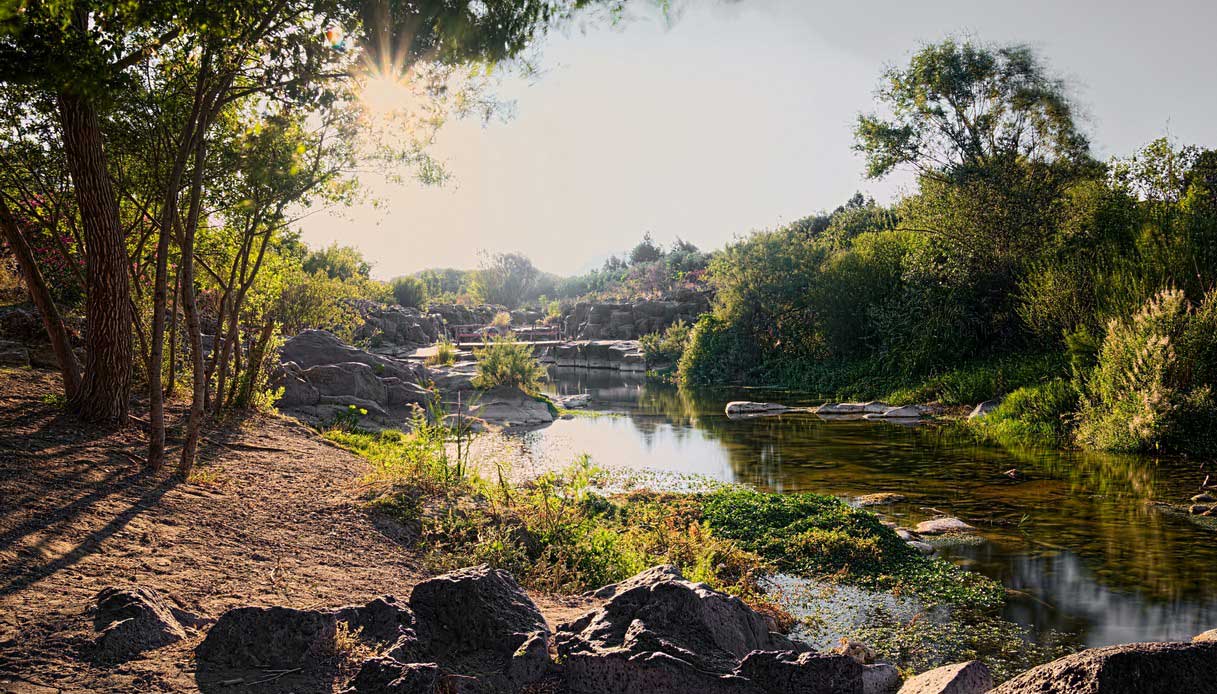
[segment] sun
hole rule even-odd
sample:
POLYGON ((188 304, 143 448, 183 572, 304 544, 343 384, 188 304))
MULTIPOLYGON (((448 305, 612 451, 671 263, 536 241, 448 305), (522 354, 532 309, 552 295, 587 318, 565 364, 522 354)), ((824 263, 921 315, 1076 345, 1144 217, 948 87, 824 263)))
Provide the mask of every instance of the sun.
POLYGON ((412 94, 405 81, 396 75, 388 73, 374 73, 369 75, 361 87, 360 92, 360 99, 365 108, 371 116, 382 119, 390 119, 395 115, 407 110, 412 98, 412 94))

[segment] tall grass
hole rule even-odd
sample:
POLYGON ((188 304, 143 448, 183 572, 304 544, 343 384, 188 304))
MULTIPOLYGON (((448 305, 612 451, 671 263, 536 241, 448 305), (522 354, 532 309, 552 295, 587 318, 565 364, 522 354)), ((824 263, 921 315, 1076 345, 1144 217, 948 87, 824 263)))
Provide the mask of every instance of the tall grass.
POLYGON ((473 350, 477 363, 477 373, 472 383, 476 388, 487 389, 499 386, 512 386, 531 394, 539 392, 541 383, 546 377, 545 369, 537 362, 531 346, 508 337, 501 337, 488 342, 483 347, 473 350))

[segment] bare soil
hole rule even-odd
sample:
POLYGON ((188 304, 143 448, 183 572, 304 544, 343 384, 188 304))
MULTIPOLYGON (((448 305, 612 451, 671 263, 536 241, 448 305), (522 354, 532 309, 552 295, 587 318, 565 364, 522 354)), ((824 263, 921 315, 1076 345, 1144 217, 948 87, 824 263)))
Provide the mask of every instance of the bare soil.
MULTIPOLYGON (((0 692, 335 691, 345 685, 339 673, 323 681, 293 674, 268 682, 263 673, 245 673, 228 681, 209 681, 194 669, 193 652, 206 626, 183 642, 145 653, 141 658, 117 665, 98 662, 91 654, 94 633, 91 612, 95 596, 103 587, 141 585, 156 589, 180 607, 212 620, 229 608, 246 605, 278 605, 307 608, 360 603, 381 594, 405 596, 428 573, 409 548, 409 536, 401 527, 365 512, 361 500, 367 468, 364 460, 323 440, 303 424, 273 415, 257 415, 207 431, 196 474, 187 482, 144 470, 145 438, 138 424, 115 434, 82 426, 49 397, 61 389, 55 373, 24 370, 0 370, 0 692)), ((582 613, 590 605, 582 599, 533 595, 552 626, 582 613)))

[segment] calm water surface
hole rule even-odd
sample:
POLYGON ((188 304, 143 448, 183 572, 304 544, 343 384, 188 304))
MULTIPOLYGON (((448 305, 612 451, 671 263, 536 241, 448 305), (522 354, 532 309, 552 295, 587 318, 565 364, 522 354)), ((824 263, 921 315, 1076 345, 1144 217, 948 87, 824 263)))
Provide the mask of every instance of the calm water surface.
POLYGON ((909 525, 934 515, 934 510, 961 517, 979 528, 985 542, 946 550, 949 559, 996 579, 1020 594, 1009 602, 1006 615, 1040 633, 1049 629, 1067 632, 1089 646, 1148 640, 1186 639, 1217 624, 1217 535, 1182 517, 1153 507, 1151 500, 1179 503, 1194 493, 1204 476, 1199 462, 1078 453, 1014 451, 974 444, 936 428, 861 421, 826 421, 804 414, 730 421, 722 412, 727 400, 771 400, 793 405, 816 403, 816 399, 789 393, 717 390, 692 392, 609 371, 553 369, 548 389, 555 394, 592 393, 592 408, 625 416, 566 419, 524 437, 526 453, 537 461, 566 462, 585 452, 600 466, 698 474, 778 492, 809 491, 846 498, 880 491, 904 494, 908 502, 877 510, 894 521, 909 525), (1002 474, 1014 467, 1023 474, 1017 482, 1002 474))

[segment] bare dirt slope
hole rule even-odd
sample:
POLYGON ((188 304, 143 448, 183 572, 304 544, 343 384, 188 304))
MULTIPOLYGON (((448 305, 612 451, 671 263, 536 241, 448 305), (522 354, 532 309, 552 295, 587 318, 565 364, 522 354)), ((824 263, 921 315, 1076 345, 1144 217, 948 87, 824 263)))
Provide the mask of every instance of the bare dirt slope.
MULTIPOLYGON (((81 426, 45 397, 60 386, 53 373, 9 370, 0 373, 0 692, 111 691, 198 691, 191 653, 201 636, 148 653, 147 657, 116 666, 95 662, 89 652, 94 633, 89 611, 100 588, 138 584, 158 589, 180 607, 210 618, 239 605, 334 606, 362 602, 382 593, 404 597, 426 573, 402 542, 401 531, 366 514, 358 502, 367 465, 360 458, 330 445, 303 426, 286 419, 262 415, 207 432, 201 473, 190 483, 143 471, 144 438, 137 426, 121 433, 104 433, 81 426)), ((568 600, 537 598, 551 623, 571 616, 568 600)), ((228 684, 222 691, 241 691, 244 687, 228 684)))

